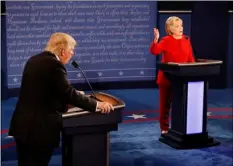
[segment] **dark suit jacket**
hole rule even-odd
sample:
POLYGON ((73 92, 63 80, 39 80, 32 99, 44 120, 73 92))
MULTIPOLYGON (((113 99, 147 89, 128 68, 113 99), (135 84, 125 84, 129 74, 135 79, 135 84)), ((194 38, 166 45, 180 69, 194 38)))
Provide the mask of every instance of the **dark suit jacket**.
POLYGON ((68 104, 76 106, 92 112, 96 111, 96 101, 90 98, 80 94, 71 86, 67 79, 67 72, 64 66, 56 57, 56 56, 48 52, 41 52, 43 53, 34 56, 30 58, 25 66, 22 79, 20 93, 16 107, 14 112, 12 118, 9 131, 9 135, 13 136, 18 139, 26 143, 40 146, 45 145, 45 146, 49 145, 57 147, 59 145, 60 137, 60 132, 62 128, 62 113, 66 112, 68 104))

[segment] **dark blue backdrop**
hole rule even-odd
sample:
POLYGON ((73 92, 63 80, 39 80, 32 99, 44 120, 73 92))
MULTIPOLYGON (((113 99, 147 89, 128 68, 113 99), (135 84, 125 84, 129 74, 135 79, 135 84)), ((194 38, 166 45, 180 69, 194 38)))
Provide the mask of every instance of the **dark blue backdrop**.
POLYGON ((233 76, 232 78, 233 73, 232 75, 233 69, 233 10, 230 14, 229 21, 229 31, 228 46, 228 54, 227 63, 228 61, 227 66, 228 66, 227 71, 227 79, 228 87, 229 87, 233 88, 233 76))
POLYGON ((176 16, 180 17, 183 21, 184 33, 186 35, 191 36, 191 14, 189 13, 176 13, 178 14, 172 13, 160 13, 159 16, 159 24, 160 36, 162 37, 166 35, 165 28, 165 21, 166 21, 168 17, 172 16, 176 16))
MULTIPOLYGON (((6 24, 7 62, 8 88, 20 87, 22 72, 26 61, 33 55, 41 52, 44 48, 49 36, 54 32, 60 31, 71 34, 79 44, 74 57, 78 62, 91 82, 123 81, 128 80, 155 80, 156 58, 148 53, 148 46, 152 39, 152 29, 156 26, 157 14, 156 2, 80 2, 76 1, 68 2, 46 2, 6 2, 6 9, 7 13, 6 24)), ((81 74, 69 64, 67 66, 69 80, 74 83, 84 80, 81 74)))
POLYGON ((196 56, 199 58, 207 59, 222 60, 223 62, 220 73, 217 77, 211 77, 210 83, 210 87, 214 87, 223 88, 227 87, 227 72, 228 66, 233 64, 231 63, 229 64, 228 61, 230 55, 228 51, 228 45, 233 42, 229 42, 229 19, 230 15, 228 12, 229 6, 228 2, 221 1, 221 2, 202 2, 195 2, 192 11, 192 16, 191 20, 192 28, 191 30, 193 47, 196 51, 196 56))

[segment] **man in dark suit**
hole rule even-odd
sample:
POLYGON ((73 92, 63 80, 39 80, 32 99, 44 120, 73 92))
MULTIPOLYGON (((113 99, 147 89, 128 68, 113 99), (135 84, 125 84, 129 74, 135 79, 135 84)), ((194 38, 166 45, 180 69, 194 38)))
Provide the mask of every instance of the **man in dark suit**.
POLYGON ((98 109, 100 109, 102 113, 108 113, 113 110, 113 106, 106 102, 98 102, 80 93, 69 84, 67 77, 67 72, 64 66, 74 54, 74 49, 76 45, 76 41, 69 35, 64 33, 54 33, 48 42, 44 52, 41 53, 30 58, 25 66, 23 74, 19 98, 14 112, 12 118, 9 131, 9 135, 15 137, 19 166, 47 166, 51 158, 54 148, 59 147, 60 137, 60 132, 62 128, 62 113, 66 112, 68 104, 76 106, 94 113, 98 109))

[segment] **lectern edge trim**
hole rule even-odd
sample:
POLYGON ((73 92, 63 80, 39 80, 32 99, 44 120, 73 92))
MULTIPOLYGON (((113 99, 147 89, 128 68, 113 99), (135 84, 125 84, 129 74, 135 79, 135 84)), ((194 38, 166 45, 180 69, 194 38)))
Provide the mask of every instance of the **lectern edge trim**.
MULTIPOLYGON (((80 110, 80 111, 68 114, 63 114, 62 117, 65 118, 66 118, 78 115, 83 115, 92 113, 93 112, 85 111, 80 110)), ((117 109, 125 107, 125 105, 117 105, 119 106, 114 106, 114 109, 117 109)), ((96 109, 98 110, 94 113, 98 113, 102 111, 100 109, 96 109)))
MULTIPOLYGON (((66 118, 79 115, 83 115, 93 113, 88 111, 83 111, 83 109, 76 107, 80 110, 77 112, 67 114, 63 114, 62 117, 62 118, 66 118)), ((120 99, 113 96, 112 95, 101 92, 97 92, 100 94, 105 94, 105 95, 113 98, 121 102, 123 104, 115 106, 114 107, 113 105, 114 109, 118 109, 126 107, 125 106, 124 100, 123 102, 121 99, 120 99)), ((94 113, 98 113, 102 111, 100 109, 96 109, 98 110, 94 113)))
POLYGON ((203 62, 189 63, 179 63, 171 62, 167 62, 167 64, 177 66, 193 66, 196 65, 194 66, 203 65, 210 65, 217 64, 221 64, 224 62, 220 61, 214 61, 212 62, 203 62))

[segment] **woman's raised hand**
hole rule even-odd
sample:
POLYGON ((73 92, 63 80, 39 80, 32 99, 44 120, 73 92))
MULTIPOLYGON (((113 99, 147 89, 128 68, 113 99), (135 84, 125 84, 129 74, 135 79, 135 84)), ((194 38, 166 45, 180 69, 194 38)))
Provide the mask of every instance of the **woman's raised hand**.
POLYGON ((159 32, 157 28, 154 28, 154 41, 156 44, 159 38, 159 32))

